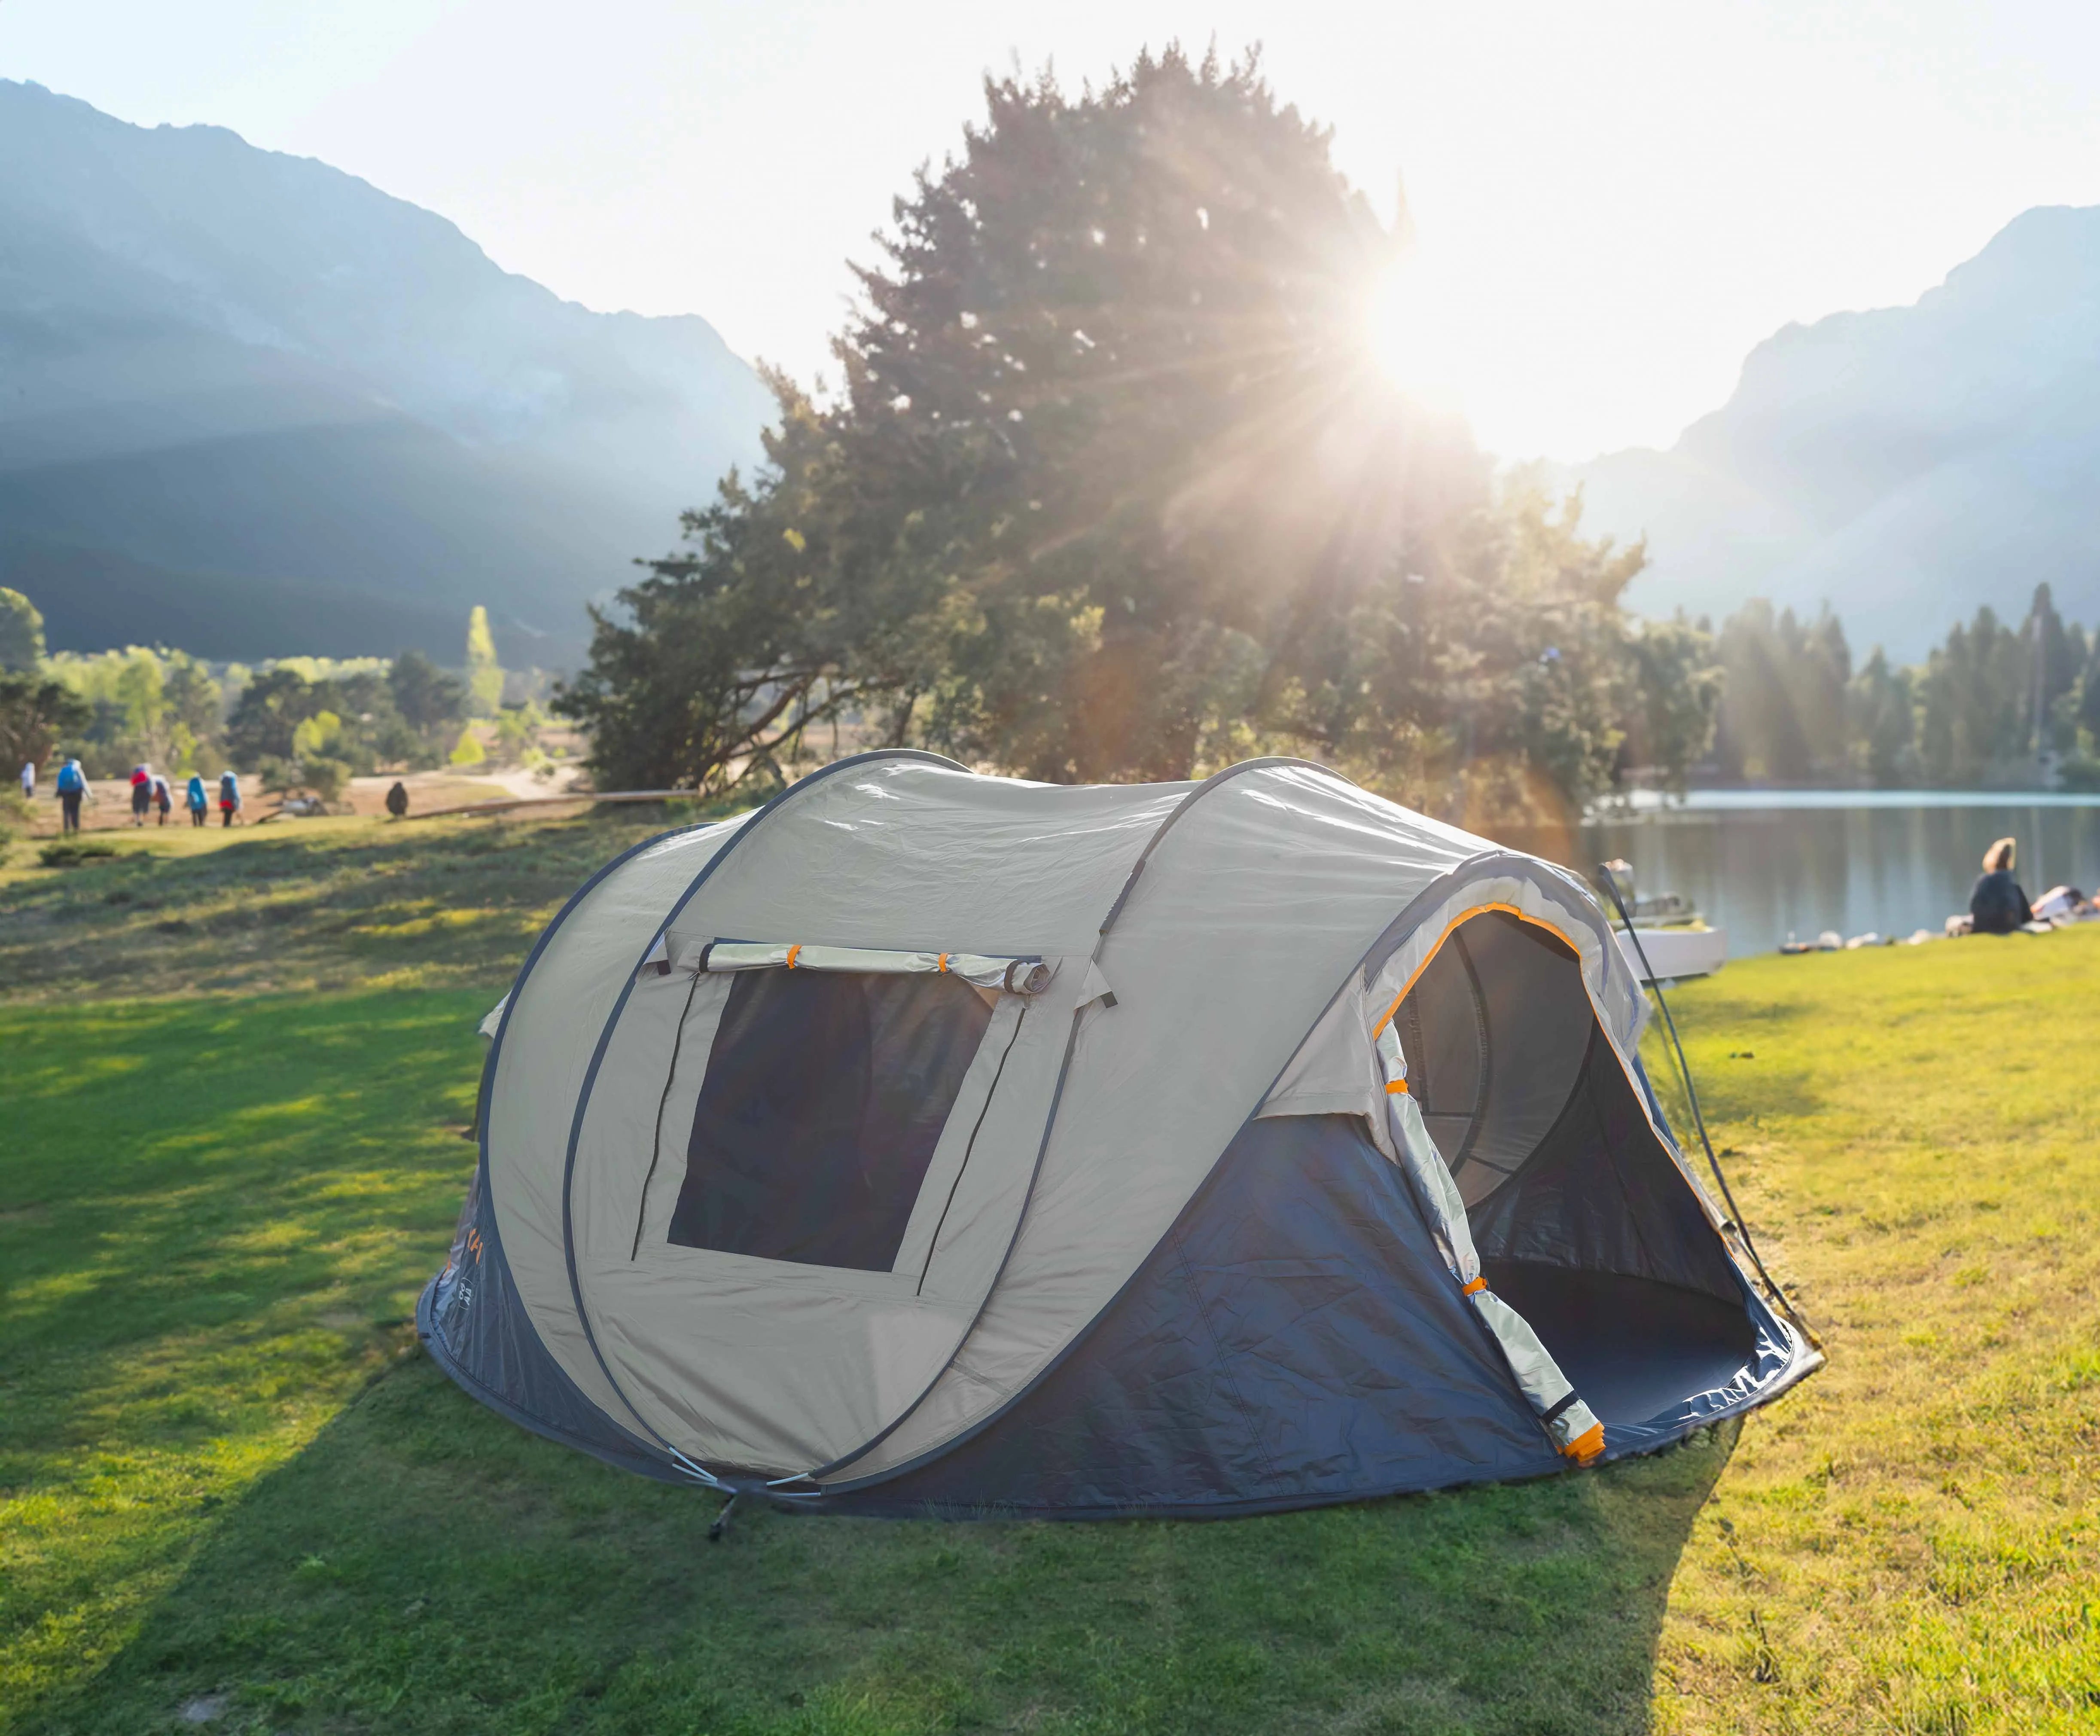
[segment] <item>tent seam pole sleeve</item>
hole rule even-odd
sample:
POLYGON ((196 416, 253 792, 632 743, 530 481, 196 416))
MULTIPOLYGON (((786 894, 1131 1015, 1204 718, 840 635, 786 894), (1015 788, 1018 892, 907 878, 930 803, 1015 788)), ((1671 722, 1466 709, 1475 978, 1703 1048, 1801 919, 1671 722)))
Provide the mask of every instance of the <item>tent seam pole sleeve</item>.
MULTIPOLYGON (((708 1486, 722 1489, 733 1487, 677 1449, 638 1412, 611 1370, 592 1326, 582 1291, 575 1247, 572 1193, 576 1157, 585 1117, 609 1043, 645 963, 693 897, 738 847, 791 797, 835 774, 877 761, 901 760, 932 763, 967 773, 969 769, 943 757, 911 749, 889 749, 856 755, 820 768, 778 793, 752 815, 735 835, 704 864, 661 922, 630 972, 599 1036, 580 1090, 567 1147, 562 1191, 563 1248, 575 1311, 594 1359, 615 1394, 664 1450, 708 1486)), ((601 879, 618 861, 593 877, 601 879)))
MULTIPOLYGON (((946 1363, 909 1406, 862 1446, 824 1464, 777 1480, 777 1484, 813 1482, 864 1457, 912 1415, 954 1364, 996 1291, 1017 1243, 1048 1150, 1084 1015, 1096 1002, 1089 1001, 1075 1008, 1034 1167, 1008 1247, 970 1322, 946 1363)), ((1312 771, 1357 788, 1352 780, 1317 763, 1288 757, 1268 757, 1247 760, 1215 774, 1186 794, 1154 831, 1133 864, 1102 922, 1089 961, 1089 972, 1097 966, 1110 933, 1125 906, 1154 850, 1176 823, 1207 793, 1243 772, 1286 766, 1312 771)), ((1070 1344, 1019 1390, 981 1420, 937 1446, 851 1486, 858 1487, 890 1480, 971 1437, 1007 1411, 1062 1360, 1070 1344)), ((1145 1261, 1142 1260, 1094 1318, 1097 1320, 1133 1281, 1145 1261)), ((1322 1017, 1346 987, 1346 976, 1322 1009, 1322 1017)), ((1215 1161, 1190 1198, 1207 1185, 1217 1166, 1215 1161)), ((1104 1011, 1114 1009, 1112 993, 1098 1002, 1104 1011)), ((1072 1345, 1085 1336, 1092 1321, 1074 1335, 1072 1345)), ((1167 1239, 1165 1235, 1145 1258, 1167 1239)), ((1283 1076, 1280 1071, 1268 1090, 1283 1076)))
POLYGON ((672 1054, 657 1111, 649 1165, 643 1178, 630 1255, 630 1265, 638 1259, 639 1244, 646 1221, 647 1197, 660 1160, 664 1133, 664 1120, 682 1049, 683 1041, 698 987, 704 974, 703 970, 694 972, 674 1039, 672 1054))
POLYGON ((965 1146, 963 1160, 951 1182, 948 1194, 929 1239, 925 1261, 914 1295, 922 1295, 933 1259, 938 1251, 941 1233, 964 1173, 974 1152, 975 1142, 997 1093, 1004 1067, 1024 1025, 1028 1007, 1024 1004, 1016 1018, 1013 1028, 1005 1045, 965 1146))

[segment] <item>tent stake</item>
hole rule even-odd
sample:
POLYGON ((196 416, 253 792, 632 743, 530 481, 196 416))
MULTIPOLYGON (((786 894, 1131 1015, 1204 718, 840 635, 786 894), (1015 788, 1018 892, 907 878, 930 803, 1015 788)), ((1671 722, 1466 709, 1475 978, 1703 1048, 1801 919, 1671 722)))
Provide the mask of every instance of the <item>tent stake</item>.
POLYGON ((732 1492, 720 1510, 707 1531, 708 1540, 712 1543, 720 1542, 727 1531, 734 1510, 739 1497, 739 1494, 732 1492))

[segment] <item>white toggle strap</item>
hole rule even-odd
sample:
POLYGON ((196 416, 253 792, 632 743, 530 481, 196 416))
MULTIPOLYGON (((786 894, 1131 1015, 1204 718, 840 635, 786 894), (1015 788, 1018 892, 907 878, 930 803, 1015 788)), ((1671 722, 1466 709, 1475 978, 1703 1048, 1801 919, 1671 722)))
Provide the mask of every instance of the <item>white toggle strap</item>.
POLYGON ((1594 1462, 1604 1448, 1603 1425, 1579 1397, 1527 1320, 1487 1288, 1462 1197, 1407 1086, 1398 1040, 1389 1021, 1380 1027, 1377 1045, 1388 1071, 1388 1120, 1404 1164, 1428 1212, 1431 1231, 1448 1266, 1494 1336, 1518 1384, 1562 1454, 1584 1465, 1594 1462))
POLYGON ((1114 992, 1097 962, 1091 961, 1073 1009, 1078 1013, 1098 1001, 1106 1007, 1112 1007, 1117 1003, 1114 992))

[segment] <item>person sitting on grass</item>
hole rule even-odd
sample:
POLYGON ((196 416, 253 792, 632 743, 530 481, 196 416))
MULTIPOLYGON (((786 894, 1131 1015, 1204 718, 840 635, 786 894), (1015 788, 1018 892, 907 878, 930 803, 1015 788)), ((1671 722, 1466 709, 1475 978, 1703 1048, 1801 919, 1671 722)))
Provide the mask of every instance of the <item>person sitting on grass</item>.
POLYGON ((397 820, 406 817, 409 806, 409 797, 403 781, 397 780, 387 792, 385 799, 385 806, 390 816, 397 820))
POLYGON ((1982 859, 1983 872, 1974 886, 1970 903, 1972 933, 2010 934, 2033 919, 2027 898, 2014 877, 2017 841, 2009 836, 1995 841, 1982 859))
POLYGON ((209 805, 206 788, 201 774, 193 772, 188 781, 186 794, 186 802, 193 828, 200 828, 206 825, 209 805))

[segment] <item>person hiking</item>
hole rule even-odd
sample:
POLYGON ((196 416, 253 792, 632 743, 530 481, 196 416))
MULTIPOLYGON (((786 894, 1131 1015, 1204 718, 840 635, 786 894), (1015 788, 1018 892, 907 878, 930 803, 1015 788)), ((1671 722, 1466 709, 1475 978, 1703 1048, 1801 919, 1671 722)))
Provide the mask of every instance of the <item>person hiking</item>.
POLYGON ((397 820, 404 818, 408 810, 409 797, 404 783, 397 780, 387 792, 385 799, 385 806, 390 816, 397 820))
POLYGON ((186 803, 193 828, 206 825, 209 804, 206 789, 201 773, 193 773, 188 781, 186 794, 186 803))
POLYGON ((166 824, 173 805, 172 793, 169 780, 162 775, 155 775, 152 780, 152 800, 157 814, 157 824, 163 827, 166 824))
POLYGON ((130 777, 130 794, 133 824, 136 827, 143 826, 152 801, 152 774, 148 766, 140 764, 135 766, 130 777))
POLYGON ((237 776, 229 769, 223 771, 218 782, 218 803, 222 816, 222 828, 231 828, 242 805, 237 776))
POLYGON ((83 801, 92 797, 91 789, 77 758, 69 758, 59 772, 55 787, 62 807, 62 832, 65 834, 76 834, 81 831, 81 810, 83 801))
POLYGON ((1985 854, 1982 864, 1983 871, 1972 890, 1970 908, 1973 933, 2003 934, 2014 932, 2033 919, 2028 899, 2014 876, 2017 841, 2009 837, 1996 841, 1985 854))
POLYGON ((20 776, 23 796, 25 800, 33 799, 36 788, 38 769, 33 761, 26 761, 23 766, 20 776))

